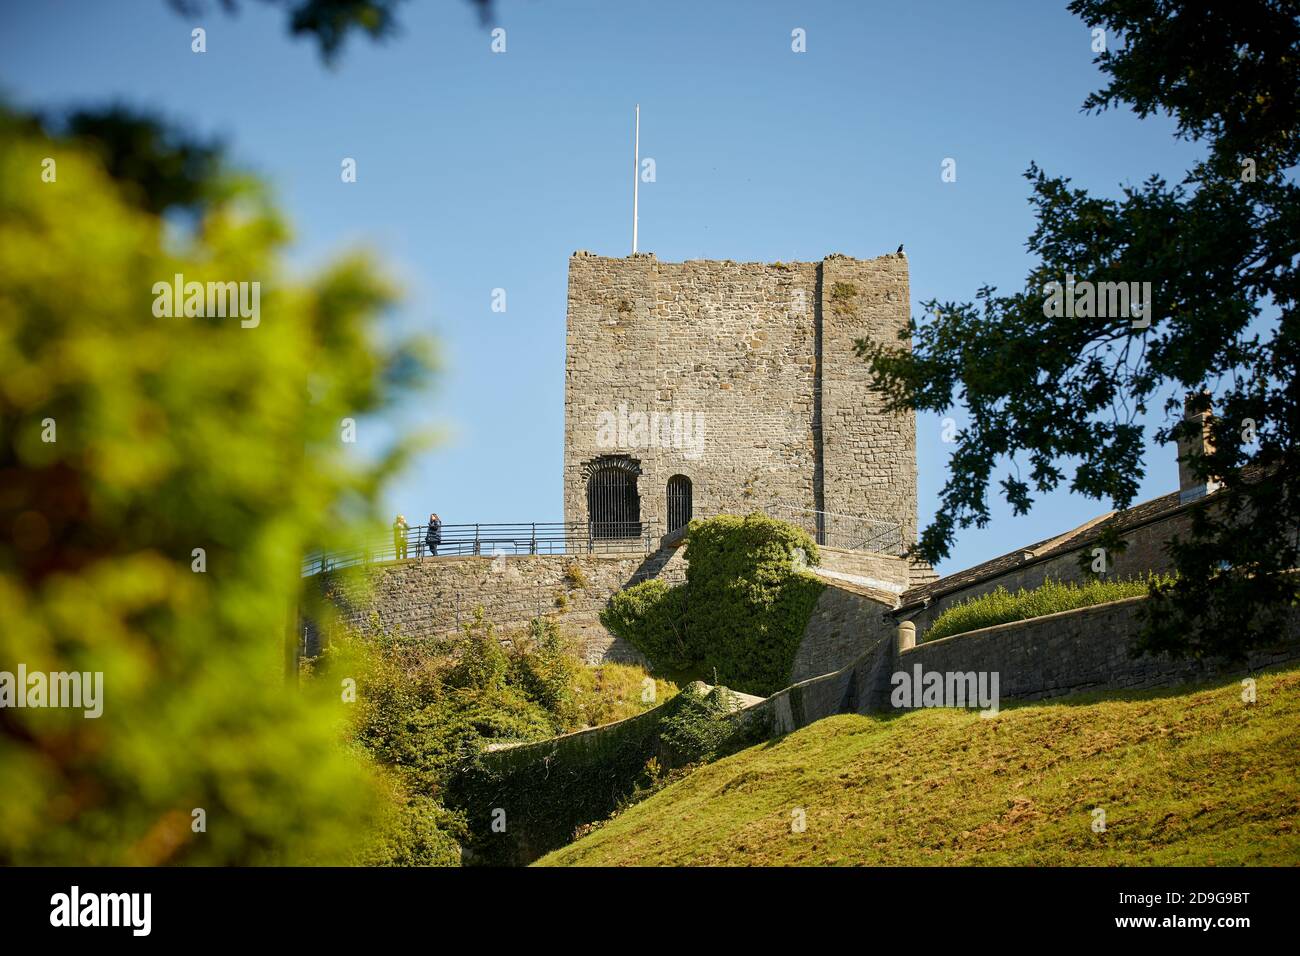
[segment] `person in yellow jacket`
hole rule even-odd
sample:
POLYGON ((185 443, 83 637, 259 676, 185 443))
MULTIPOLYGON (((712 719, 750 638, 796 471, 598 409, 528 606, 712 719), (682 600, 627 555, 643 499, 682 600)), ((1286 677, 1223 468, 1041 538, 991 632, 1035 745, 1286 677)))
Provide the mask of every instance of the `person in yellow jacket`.
POLYGON ((393 524, 393 530, 395 557, 396 560, 402 560, 407 558, 407 537, 408 525, 403 515, 399 514, 393 524))

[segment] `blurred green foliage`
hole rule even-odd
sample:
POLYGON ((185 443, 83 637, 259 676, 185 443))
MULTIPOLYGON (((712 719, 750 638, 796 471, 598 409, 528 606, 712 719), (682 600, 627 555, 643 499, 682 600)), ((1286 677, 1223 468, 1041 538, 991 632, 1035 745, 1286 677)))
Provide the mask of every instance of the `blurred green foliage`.
POLYGON ((65 116, 54 115, 41 118, 47 130, 75 140, 77 145, 93 153, 118 186, 122 198, 143 209, 158 214, 179 209, 199 211, 211 200, 219 200, 223 179, 226 175, 224 146, 217 140, 203 140, 167 124, 160 115, 116 104, 103 109, 74 109, 65 116))
POLYGON ((354 255, 307 279, 287 275, 279 259, 290 234, 259 184, 219 165, 197 167, 205 200, 186 229, 164 218, 85 138, 50 138, 31 119, 0 110, 0 524, 0 670, 103 672, 104 715, 87 720, 80 710, 5 707, 0 719, 0 864, 248 864, 352 861, 393 808, 391 788, 340 744, 346 729, 338 706, 285 688, 285 648, 302 595, 302 554, 349 539, 358 523, 373 519, 377 488, 414 451, 414 441, 359 462, 340 440, 341 420, 380 413, 429 372, 429 349, 415 342, 380 344, 375 323, 395 294, 367 258, 354 255), (236 318, 155 318, 152 286, 181 272, 187 280, 261 282, 261 323, 244 329, 236 318), (206 831, 191 826, 196 808, 206 814, 206 831), (195 571, 195 549, 203 549, 206 570, 195 571))

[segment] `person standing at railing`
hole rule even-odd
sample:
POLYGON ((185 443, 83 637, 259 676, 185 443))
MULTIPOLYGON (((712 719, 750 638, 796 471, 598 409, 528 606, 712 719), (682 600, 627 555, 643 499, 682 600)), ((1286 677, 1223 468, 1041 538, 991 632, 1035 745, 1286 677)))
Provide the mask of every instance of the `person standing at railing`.
POLYGON ((441 541, 441 535, 442 523, 440 517, 435 513, 431 513, 429 517, 425 541, 431 556, 436 556, 439 545, 441 541))
POLYGON ((393 525, 393 532, 395 556, 395 560, 404 560, 407 556, 407 542, 406 537, 409 527, 403 515, 398 514, 393 525))

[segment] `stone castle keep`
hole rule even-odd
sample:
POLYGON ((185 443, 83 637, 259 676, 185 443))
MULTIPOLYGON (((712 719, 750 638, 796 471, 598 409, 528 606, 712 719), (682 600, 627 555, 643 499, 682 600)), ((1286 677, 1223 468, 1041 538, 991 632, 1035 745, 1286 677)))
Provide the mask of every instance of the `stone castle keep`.
POLYGON ((578 251, 569 261, 563 484, 565 522, 590 522, 597 537, 673 532, 693 516, 750 512, 778 503, 794 508, 878 519, 898 526, 904 543, 915 541, 917 500, 914 416, 884 414, 880 398, 868 389, 868 365, 853 352, 856 338, 895 342, 909 321, 908 269, 902 254, 862 261, 836 254, 812 263, 660 262, 652 253, 614 259, 578 251))

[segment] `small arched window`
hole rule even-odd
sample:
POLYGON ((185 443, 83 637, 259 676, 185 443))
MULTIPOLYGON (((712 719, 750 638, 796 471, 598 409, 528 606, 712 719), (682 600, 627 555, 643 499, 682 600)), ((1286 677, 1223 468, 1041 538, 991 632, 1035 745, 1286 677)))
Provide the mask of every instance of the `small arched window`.
POLYGON ((667 532, 671 533, 685 526, 690 522, 692 515, 692 484, 690 479, 683 475, 674 475, 669 480, 667 486, 667 532))

